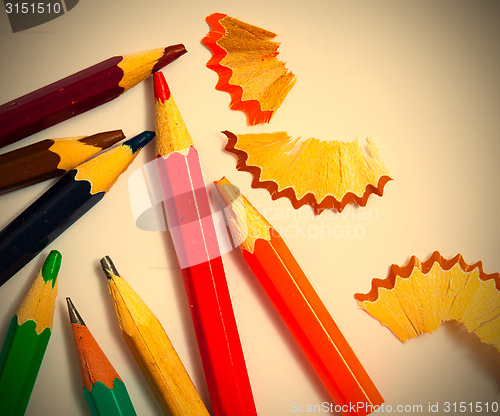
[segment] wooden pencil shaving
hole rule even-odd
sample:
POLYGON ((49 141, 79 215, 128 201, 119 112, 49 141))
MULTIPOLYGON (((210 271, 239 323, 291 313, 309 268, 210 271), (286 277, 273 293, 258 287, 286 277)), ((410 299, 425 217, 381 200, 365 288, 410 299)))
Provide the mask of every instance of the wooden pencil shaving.
POLYGON ((215 13, 205 18, 211 27, 211 31, 202 41, 212 52, 212 57, 207 63, 207 67, 216 72, 219 78, 215 89, 229 93, 231 97, 230 108, 234 110, 239 110, 246 113, 250 125, 268 122, 282 103, 294 84, 296 79, 294 74, 288 71, 284 63, 277 58, 279 43, 272 41, 277 35, 273 32, 254 26, 220 13, 215 13))
POLYGON ((316 214, 331 208, 341 212, 349 202, 365 207, 370 194, 382 195, 385 184, 391 179, 374 143, 368 137, 366 152, 356 140, 352 142, 324 141, 313 138, 305 140, 298 138, 293 139, 285 132, 250 134, 235 134, 225 130, 224 133, 229 138, 225 149, 238 157, 237 170, 250 172, 253 176, 252 187, 268 189, 273 200, 282 197, 287 197, 296 209, 306 204, 310 205, 316 214))
POLYGON ((424 264, 413 255, 407 265, 402 267, 392 265, 388 276, 385 280, 373 279, 371 292, 364 294, 354 294, 359 306, 388 328, 403 342, 424 333, 431 333, 439 328, 443 322, 453 320, 461 322, 469 332, 475 333, 483 343, 494 345, 500 352, 500 278, 498 273, 490 274, 483 273, 481 261, 469 266, 460 254, 449 260, 445 259, 436 250, 424 264))

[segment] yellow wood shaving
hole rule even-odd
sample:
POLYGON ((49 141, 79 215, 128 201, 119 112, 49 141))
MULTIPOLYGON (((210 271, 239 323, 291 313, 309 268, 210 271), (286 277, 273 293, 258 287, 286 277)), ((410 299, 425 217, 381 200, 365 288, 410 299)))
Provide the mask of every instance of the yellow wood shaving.
POLYGON ((378 155, 378 151, 371 140, 367 139, 368 149, 366 153, 356 140, 350 143, 337 141, 323 141, 313 138, 305 140, 298 138, 293 139, 285 132, 250 134, 240 134, 234 148, 245 152, 248 156, 247 165, 259 167, 261 171, 259 181, 272 181, 276 183, 279 191, 289 188, 293 188, 296 198, 300 200, 308 193, 313 193, 318 204, 330 195, 340 202, 349 191, 359 197, 363 196, 368 185, 378 186, 379 181, 382 176, 387 175, 387 170, 378 155))
POLYGON ((484 343, 493 344, 500 352, 500 292, 497 288, 496 281, 498 275, 487 278, 479 267, 470 268, 467 264, 464 270, 458 261, 446 271, 439 261, 435 261, 427 272, 423 273, 420 262, 416 264, 408 276, 396 275, 392 290, 380 285, 376 300, 368 300, 358 301, 360 306, 392 331, 403 342, 422 333, 431 333, 439 328, 444 321, 454 320, 463 323, 467 330, 476 334, 484 343))

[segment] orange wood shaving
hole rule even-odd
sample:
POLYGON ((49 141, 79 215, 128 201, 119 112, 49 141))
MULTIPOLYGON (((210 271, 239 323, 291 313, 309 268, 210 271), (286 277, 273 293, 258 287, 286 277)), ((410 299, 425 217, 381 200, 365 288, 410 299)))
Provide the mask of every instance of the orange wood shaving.
POLYGON ((368 139, 368 153, 364 152, 357 140, 350 143, 334 141, 322 141, 312 138, 307 140, 293 139, 284 132, 236 135, 228 131, 223 131, 229 139, 225 149, 238 157, 237 169, 249 172, 253 175, 252 187, 268 189, 273 200, 282 197, 287 197, 296 209, 306 204, 310 205, 317 215, 326 209, 334 208, 340 212, 350 202, 364 207, 371 193, 382 196, 385 183, 391 180, 374 144, 368 139))
POLYGON ((422 263, 413 255, 408 264, 403 266, 392 265, 387 279, 373 279, 371 291, 365 294, 354 294, 359 306, 388 328, 403 342, 424 333, 431 333, 439 328, 442 322, 453 320, 463 323, 467 330, 476 334, 484 343, 494 345, 500 352, 500 273, 485 274, 480 261, 472 265, 467 264, 460 254, 449 260, 442 257, 436 250, 428 260, 422 263))
POLYGON ((285 63, 277 59, 279 43, 270 41, 278 35, 269 31, 243 22, 221 13, 214 13, 206 18, 207 23, 211 26, 211 32, 201 41, 212 51, 212 57, 207 63, 207 67, 217 73, 219 77, 216 86, 216 90, 228 92, 231 96, 230 109, 243 111, 247 115, 249 124, 253 125, 268 122, 280 106, 295 82, 295 76, 285 67, 285 63))

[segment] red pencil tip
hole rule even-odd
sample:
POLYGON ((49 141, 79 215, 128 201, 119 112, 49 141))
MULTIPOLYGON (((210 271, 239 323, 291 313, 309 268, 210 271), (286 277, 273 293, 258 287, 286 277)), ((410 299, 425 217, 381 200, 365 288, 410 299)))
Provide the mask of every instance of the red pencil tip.
POLYGON ((170 97, 171 94, 168 85, 162 72, 156 72, 153 74, 154 86, 154 92, 155 98, 163 102, 167 101, 170 97))

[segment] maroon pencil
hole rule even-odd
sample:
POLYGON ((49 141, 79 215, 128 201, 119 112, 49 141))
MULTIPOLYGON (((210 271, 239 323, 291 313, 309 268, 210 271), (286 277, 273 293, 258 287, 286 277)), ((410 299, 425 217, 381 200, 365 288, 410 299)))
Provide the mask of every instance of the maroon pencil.
POLYGON ((0 107, 0 148, 13 143, 21 139, 114 99, 123 93, 179 57, 186 52, 184 45, 180 44, 163 48, 155 49, 133 54, 113 57, 2 105, 0 107))

